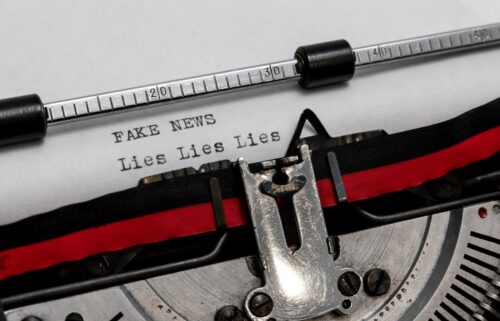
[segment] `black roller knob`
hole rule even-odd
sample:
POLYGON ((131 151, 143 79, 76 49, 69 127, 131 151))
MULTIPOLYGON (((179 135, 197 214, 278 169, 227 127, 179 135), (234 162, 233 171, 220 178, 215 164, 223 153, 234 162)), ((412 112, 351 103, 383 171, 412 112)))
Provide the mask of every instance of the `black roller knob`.
POLYGON ((296 51, 295 56, 298 62, 298 71, 302 77, 299 82, 302 87, 307 89, 327 85, 348 81, 353 77, 355 69, 355 58, 351 47, 347 41, 343 40, 334 41, 322 43, 299 47, 296 51))
POLYGON ((43 104, 38 95, 33 94, 0 100, 0 145, 5 145, 30 141, 42 139, 45 135, 47 130, 47 115, 43 104))

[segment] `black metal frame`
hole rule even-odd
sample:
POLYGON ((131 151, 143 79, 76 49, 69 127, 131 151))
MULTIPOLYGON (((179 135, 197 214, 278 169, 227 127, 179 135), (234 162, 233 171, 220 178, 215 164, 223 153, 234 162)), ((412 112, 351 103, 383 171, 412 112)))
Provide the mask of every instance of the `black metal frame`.
POLYGON ((381 224, 389 224, 403 221, 417 218, 429 215, 438 214, 444 212, 478 203, 499 199, 500 199, 500 190, 498 191, 492 192, 451 201, 439 204, 432 205, 397 213, 387 214, 374 214, 364 209, 358 204, 349 204, 353 209, 368 220, 381 224))
POLYGON ((96 290, 145 279, 157 276, 176 272, 187 269, 194 268, 209 264, 214 261, 221 253, 228 237, 227 228, 219 182, 217 178, 214 177, 209 179, 209 186, 211 194, 214 213, 214 217, 216 224, 216 231, 220 236, 212 250, 206 254, 192 258, 180 261, 157 266, 134 271, 130 271, 122 273, 74 283, 7 297, 0 301, 0 321, 6 321, 2 308, 6 310, 40 302, 43 302, 60 298, 84 293, 96 290))
POLYGON ((47 301, 100 289, 131 282, 180 271, 205 265, 211 262, 221 253, 227 238, 227 232, 225 232, 218 240, 212 251, 204 255, 181 261, 158 266, 135 271, 131 271, 120 274, 103 277, 61 286, 31 292, 4 298, 1 302, 5 309, 11 309, 26 305, 47 301))
POLYGON ((3 306, 3 305, 0 300, 0 321, 7 321, 5 313, 3 306))

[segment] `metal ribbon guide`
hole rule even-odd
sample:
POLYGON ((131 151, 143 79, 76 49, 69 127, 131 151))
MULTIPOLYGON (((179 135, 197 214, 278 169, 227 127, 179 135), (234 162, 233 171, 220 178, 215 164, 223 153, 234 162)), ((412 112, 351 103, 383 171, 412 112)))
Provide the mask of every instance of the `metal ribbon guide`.
POLYGON ((243 179, 262 264, 265 282, 264 286, 253 290, 249 293, 245 302, 245 309, 251 320, 302 320, 322 315, 334 309, 348 315, 354 308, 356 299, 355 293, 342 293, 342 287, 337 286, 342 278, 347 278, 349 274, 359 278, 355 272, 346 268, 341 269, 335 265, 332 251, 329 247, 327 231, 317 189, 309 150, 307 144, 300 147, 301 163, 294 165, 291 159, 280 160, 287 165, 274 170, 275 162, 265 164, 265 171, 255 174, 251 173, 247 162, 243 159, 238 160, 243 179), (289 244, 277 203, 280 198, 289 198, 292 203, 292 213, 287 213, 295 223, 296 232, 295 244, 289 244), (277 170, 288 178, 280 185, 272 182, 277 170), (261 301, 268 301, 262 307, 261 301))

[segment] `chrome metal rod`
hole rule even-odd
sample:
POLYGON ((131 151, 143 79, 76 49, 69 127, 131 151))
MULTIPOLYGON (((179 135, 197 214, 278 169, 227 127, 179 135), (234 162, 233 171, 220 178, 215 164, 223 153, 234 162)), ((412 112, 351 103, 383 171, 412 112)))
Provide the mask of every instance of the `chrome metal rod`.
POLYGON ((293 59, 286 61, 273 63, 200 76, 116 91, 46 104, 48 117, 47 122, 49 126, 70 120, 86 118, 106 113, 115 112, 147 107, 158 103, 167 104, 194 98, 219 94, 245 88, 249 88, 274 83, 299 79, 300 75, 296 69, 297 60, 293 59))
POLYGON ((357 69, 359 69, 376 66, 383 64, 398 62, 405 60, 422 58, 431 56, 449 54, 453 52, 468 50, 487 46, 500 45, 500 23, 459 30, 414 38, 353 49, 356 60, 355 64, 357 69))
MULTIPOLYGON (((160 104, 171 104, 189 99, 221 94, 238 90, 273 84, 281 82, 301 79, 300 68, 296 59, 289 60, 200 76, 110 92, 45 104, 47 115, 47 122, 49 126, 77 119, 82 119, 103 114, 138 109, 160 104)), ((406 60, 446 54, 458 51, 473 49, 500 44, 500 23, 489 25, 414 38, 353 49, 356 70, 406 60)))

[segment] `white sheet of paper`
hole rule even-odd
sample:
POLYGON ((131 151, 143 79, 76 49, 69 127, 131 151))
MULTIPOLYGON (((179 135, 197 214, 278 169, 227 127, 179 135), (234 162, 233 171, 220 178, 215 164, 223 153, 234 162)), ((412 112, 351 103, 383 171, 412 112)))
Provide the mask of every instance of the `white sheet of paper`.
MULTIPOLYGON (((141 177, 161 172, 223 159, 248 158, 251 162, 283 156, 301 111, 309 107, 318 114, 332 136, 373 129, 385 129, 390 132, 401 131, 445 120, 500 96, 500 49, 492 48, 433 60, 428 62, 381 69, 377 72, 360 73, 348 84, 306 92, 293 83, 113 116, 51 128, 44 142, 0 149, 0 225, 63 206, 135 186, 141 177), (118 143, 112 133, 131 129, 151 125, 156 125, 161 134, 146 138, 118 143), (171 121, 210 114, 217 123, 173 132, 171 121), (193 144, 200 157, 181 158, 179 147, 186 153, 193 144), (134 155, 142 168, 125 170, 129 165, 134 155), (235 135, 248 145, 239 149, 235 135), (272 141, 271 132, 278 132, 279 141, 272 141), (250 147, 249 132, 258 144, 250 147), (222 144, 224 152, 216 152, 216 144, 222 144)), ((170 1, 92 0, 12 1, 0 0, 0 98, 36 92, 47 102, 291 58, 296 48, 301 45, 344 38, 354 47, 496 22, 500 21, 500 1, 471 1, 444 0, 403 1, 399 0, 321 1, 170 1)))

